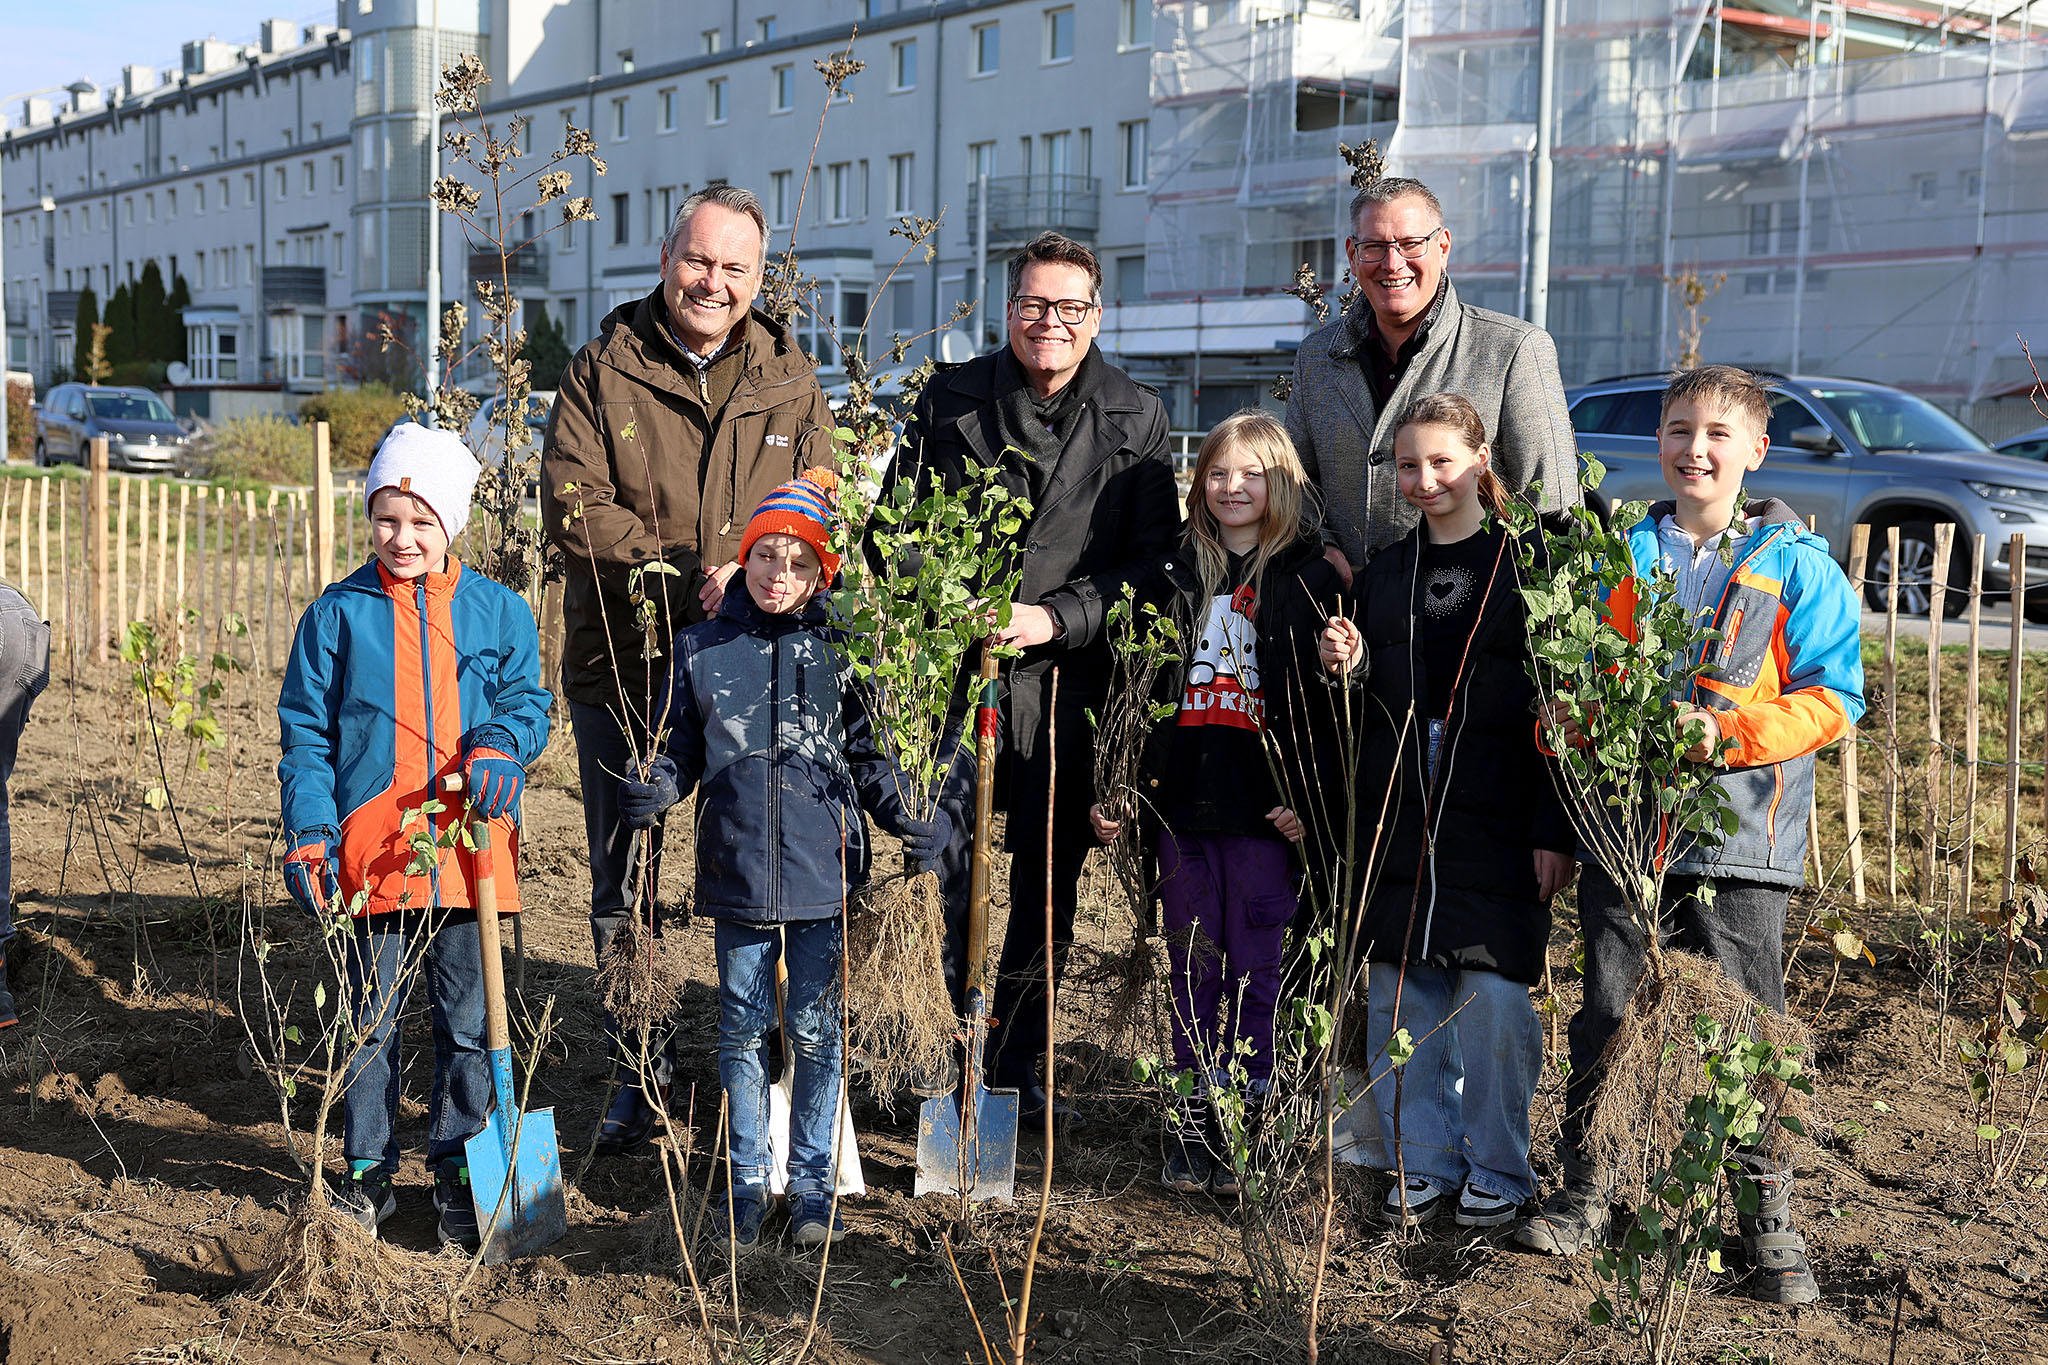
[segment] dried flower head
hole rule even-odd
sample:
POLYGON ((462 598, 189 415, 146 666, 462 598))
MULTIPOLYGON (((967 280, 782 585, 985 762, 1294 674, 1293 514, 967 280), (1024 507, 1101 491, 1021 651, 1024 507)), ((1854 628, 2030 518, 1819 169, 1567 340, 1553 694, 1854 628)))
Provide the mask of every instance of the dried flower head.
POLYGON ((434 183, 432 197, 436 205, 441 211, 466 217, 473 215, 480 206, 481 195, 479 190, 451 176, 443 176, 434 183))
POLYGON ((479 108, 479 91, 491 81, 482 63, 474 53, 463 53, 455 64, 442 70, 440 83, 434 94, 435 105, 444 112, 455 113, 470 112, 479 108))
POLYGON ((568 201, 563 205, 562 218, 563 222, 578 221, 593 221, 597 219, 592 199, 587 196, 579 196, 568 201))
POLYGON ((813 64, 824 80, 828 90, 828 97, 844 94, 850 99, 851 95, 844 90, 845 83, 865 69, 865 63, 851 57, 851 45, 846 53, 836 54, 826 59, 815 59, 813 64))
POLYGON ((1339 147, 1340 155, 1351 168, 1350 181, 1354 189, 1363 189, 1385 175, 1385 156, 1376 139, 1369 139, 1355 147, 1340 141, 1339 147))
POLYGON ((536 179, 537 204, 546 204, 568 192, 572 184, 572 175, 567 170, 554 170, 542 174, 536 179))
POLYGON ((1314 309, 1319 323, 1327 321, 1330 309, 1324 291, 1312 266, 1303 262, 1298 268, 1293 286, 1284 292, 1300 299, 1314 309))

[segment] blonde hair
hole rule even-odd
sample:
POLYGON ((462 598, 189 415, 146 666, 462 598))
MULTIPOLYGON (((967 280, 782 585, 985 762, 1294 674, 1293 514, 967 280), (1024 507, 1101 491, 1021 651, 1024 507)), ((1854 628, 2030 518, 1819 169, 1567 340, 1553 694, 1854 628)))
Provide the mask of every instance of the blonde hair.
MULTIPOLYGON (((1484 423, 1473 404, 1459 393, 1443 391, 1416 399, 1403 410, 1396 423, 1394 434, 1410 426, 1438 426, 1454 431, 1468 449, 1476 452, 1487 445, 1484 423)), ((1474 487, 1483 507, 1495 517, 1503 516, 1509 502, 1504 485, 1493 471, 1490 461, 1477 471, 1474 487)))
POLYGON ((1223 589, 1229 561, 1215 516, 1206 502, 1205 483, 1210 468, 1225 454, 1239 450, 1259 458, 1265 472, 1266 508, 1249 568, 1248 581, 1256 582, 1273 556, 1299 537, 1306 478, 1303 466, 1283 424, 1263 408, 1247 408, 1227 417, 1206 436, 1198 452, 1187 500, 1187 537, 1204 594, 1212 597, 1223 589))

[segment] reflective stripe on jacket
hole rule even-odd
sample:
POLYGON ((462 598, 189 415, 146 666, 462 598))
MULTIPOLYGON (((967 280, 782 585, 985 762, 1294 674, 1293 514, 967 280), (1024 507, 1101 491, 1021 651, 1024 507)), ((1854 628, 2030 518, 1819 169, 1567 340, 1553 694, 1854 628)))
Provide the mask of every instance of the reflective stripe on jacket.
MULTIPOLYGON (((450 558, 448 571, 411 580, 394 580, 374 558, 323 592, 300 619, 278 705, 283 753, 279 767, 283 824, 290 843, 323 832, 338 855, 341 893, 348 902, 367 889, 364 915, 409 908, 473 908, 473 856, 461 847, 443 848, 425 874, 410 874, 414 836, 430 829, 439 840, 462 815, 464 798, 435 791, 439 778, 459 770, 463 753, 473 747, 493 747, 528 765, 547 742, 551 696, 539 683, 537 628, 524 599, 450 558), (433 800, 446 808, 430 816, 419 813, 433 800)), ((492 821, 496 844, 517 859, 517 813, 492 821)), ((518 910, 516 880, 502 864, 496 882, 500 910, 518 910)))

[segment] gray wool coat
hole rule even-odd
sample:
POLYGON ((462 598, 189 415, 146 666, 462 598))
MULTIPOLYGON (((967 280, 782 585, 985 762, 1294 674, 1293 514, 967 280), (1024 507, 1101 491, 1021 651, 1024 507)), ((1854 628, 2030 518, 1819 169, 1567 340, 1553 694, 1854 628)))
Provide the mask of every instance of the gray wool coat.
POLYGON ((1411 401, 1440 391, 1456 391, 1473 403, 1485 425, 1495 472, 1513 493, 1540 485, 1540 510, 1581 503, 1575 438, 1564 399, 1554 343, 1546 331, 1507 315, 1459 303, 1454 286, 1446 279, 1444 303, 1423 345, 1397 384, 1386 411, 1379 411, 1356 356, 1366 339, 1366 303, 1362 296, 1339 317, 1306 336, 1298 349, 1285 422, 1309 477, 1323 499, 1326 533, 1355 567, 1405 535, 1421 516, 1398 492, 1393 465, 1394 421, 1411 401))

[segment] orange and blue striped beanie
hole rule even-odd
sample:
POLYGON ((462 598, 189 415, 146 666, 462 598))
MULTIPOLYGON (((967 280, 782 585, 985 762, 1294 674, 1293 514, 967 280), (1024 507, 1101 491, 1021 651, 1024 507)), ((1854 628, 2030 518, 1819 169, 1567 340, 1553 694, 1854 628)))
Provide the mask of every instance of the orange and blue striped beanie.
POLYGON ((795 536, 811 546, 820 558, 825 584, 837 576, 842 561, 831 549, 832 526, 837 516, 838 474, 830 468, 816 467, 804 470, 799 477, 776 488, 759 505, 745 529, 739 553, 743 562, 760 536, 777 533, 795 536))

